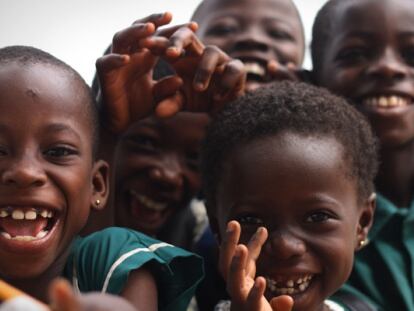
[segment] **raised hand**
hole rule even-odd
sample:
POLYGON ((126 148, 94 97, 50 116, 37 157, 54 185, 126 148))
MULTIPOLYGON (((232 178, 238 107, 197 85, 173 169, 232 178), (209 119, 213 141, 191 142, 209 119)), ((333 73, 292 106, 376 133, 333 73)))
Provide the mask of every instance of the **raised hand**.
POLYGON ((226 235, 220 247, 219 267, 221 272, 227 283, 227 290, 231 297, 231 310, 245 311, 292 311, 293 301, 290 296, 284 295, 272 298, 270 302, 265 298, 266 280, 262 276, 256 277, 256 262, 260 254, 262 248, 267 238, 267 231, 264 227, 260 227, 250 240, 247 246, 239 243, 241 231, 240 224, 236 221, 230 221, 227 227, 226 235))

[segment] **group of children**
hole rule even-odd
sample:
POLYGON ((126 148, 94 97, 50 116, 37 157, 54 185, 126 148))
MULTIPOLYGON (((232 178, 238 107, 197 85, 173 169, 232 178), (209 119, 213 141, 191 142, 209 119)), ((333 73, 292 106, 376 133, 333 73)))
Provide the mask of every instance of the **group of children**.
POLYGON ((193 14, 194 22, 170 27, 171 13, 154 14, 115 34, 111 47, 97 62, 97 75, 92 94, 86 83, 71 67, 45 52, 32 47, 12 46, 0 50, 0 278, 57 310, 186 310, 197 289, 198 310, 316 311, 337 310, 414 310, 414 225, 413 199, 414 155, 414 7, 409 0, 329 0, 318 13, 314 23, 311 47, 313 66, 311 73, 301 69, 305 46, 302 22, 294 3, 288 0, 204 0, 193 14), (102 218, 90 211, 109 210, 102 218), (200 249, 204 259, 188 251, 200 249))

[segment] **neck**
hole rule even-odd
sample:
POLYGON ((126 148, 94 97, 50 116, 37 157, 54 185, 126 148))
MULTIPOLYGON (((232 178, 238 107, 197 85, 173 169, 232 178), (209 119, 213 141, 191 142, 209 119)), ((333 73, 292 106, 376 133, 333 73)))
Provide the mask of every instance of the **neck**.
POLYGON ((398 207, 408 207, 413 199, 414 191, 413 183, 414 181, 414 143, 411 143, 403 147, 395 148, 382 148, 380 151, 380 162, 379 173, 376 180, 376 187, 378 191, 398 207))

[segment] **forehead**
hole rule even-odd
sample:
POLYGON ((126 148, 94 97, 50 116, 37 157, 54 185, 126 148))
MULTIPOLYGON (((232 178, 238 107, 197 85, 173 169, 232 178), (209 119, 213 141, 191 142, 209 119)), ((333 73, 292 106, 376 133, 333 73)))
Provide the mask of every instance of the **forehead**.
POLYGON ((67 123, 71 123, 73 128, 91 129, 90 121, 87 115, 87 104, 85 91, 78 85, 80 85, 69 73, 62 69, 52 65, 46 64, 24 64, 13 62, 2 64, 0 68, 0 108, 2 112, 2 121, 9 119, 11 114, 17 122, 28 122, 28 124, 34 123, 34 116, 41 116, 43 123, 47 123, 53 119, 53 122, 67 123))
POLYGON ((214 18, 223 17, 230 15, 241 17, 248 19, 263 18, 274 20, 279 20, 288 22, 291 24, 301 24, 300 18, 292 2, 288 0, 205 0, 204 6, 200 10, 194 17, 194 18, 200 25, 207 24, 214 18))
POLYGON ((373 31, 383 31, 386 29, 397 29, 400 31, 412 31, 414 24, 414 6, 412 1, 406 0, 364 0, 360 1, 347 1, 339 2, 331 18, 333 22, 332 34, 336 34, 340 33, 344 36, 357 35, 364 35, 364 33, 369 33, 373 31))

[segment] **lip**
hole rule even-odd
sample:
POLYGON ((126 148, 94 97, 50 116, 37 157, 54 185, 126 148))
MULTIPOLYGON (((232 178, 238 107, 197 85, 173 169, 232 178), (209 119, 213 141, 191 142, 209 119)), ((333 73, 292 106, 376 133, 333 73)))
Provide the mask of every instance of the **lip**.
POLYGON ((386 116, 398 115, 405 112, 413 106, 413 97, 410 95, 404 92, 392 90, 388 90, 380 92, 372 93, 360 97, 355 100, 362 108, 368 112, 386 116))
POLYGON ((58 228, 60 228, 62 221, 62 209, 43 200, 25 198, 21 197, 14 200, 2 200, 0 203, 0 209, 5 208, 12 208, 25 210, 30 209, 35 209, 51 211, 53 212, 53 225, 44 237, 30 241, 25 241, 10 239, 0 235, 0 248, 1 248, 9 252, 20 254, 36 254, 44 252, 49 248, 55 239, 58 228))

